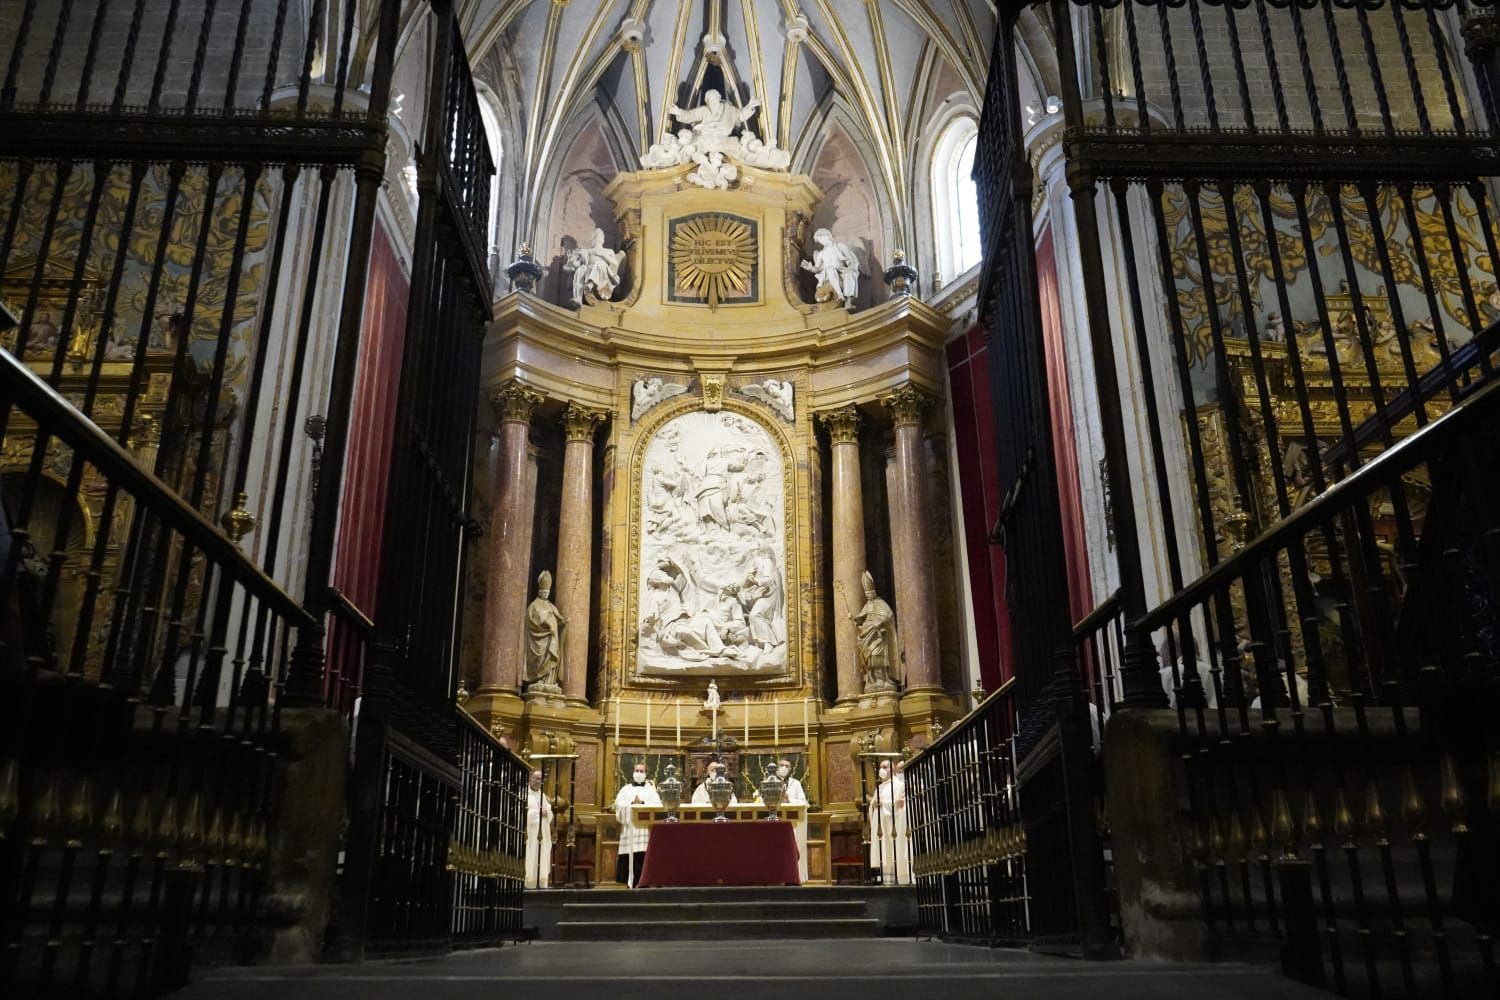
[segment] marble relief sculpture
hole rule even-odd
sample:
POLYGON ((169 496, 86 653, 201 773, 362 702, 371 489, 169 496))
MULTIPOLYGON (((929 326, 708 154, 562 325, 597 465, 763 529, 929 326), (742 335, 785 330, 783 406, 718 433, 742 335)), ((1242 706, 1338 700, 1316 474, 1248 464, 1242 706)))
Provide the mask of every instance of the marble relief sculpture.
POLYGON ((877 595, 872 575, 866 570, 861 576, 866 602, 857 614, 849 614, 850 619, 856 623, 860 662, 863 678, 863 689, 865 693, 894 690, 893 667, 899 657, 899 644, 893 611, 888 603, 877 595))
POLYGON ((762 382, 749 384, 740 387, 739 392, 763 403, 788 422, 794 421, 793 386, 792 381, 769 378, 762 382))
POLYGON ((579 305, 610 301, 621 280, 619 270, 626 257, 625 250, 616 250, 606 247, 604 234, 601 229, 595 229, 591 245, 578 247, 568 252, 563 266, 564 270, 573 274, 573 301, 579 305))
POLYGON ((526 610, 525 676, 532 691, 557 692, 561 690, 558 681, 562 655, 563 634, 567 621, 550 600, 552 575, 544 570, 537 579, 538 594, 526 610))
POLYGON ((639 669, 656 673, 777 673, 788 664, 785 579, 784 478, 780 450, 763 426, 737 413, 695 411, 673 418, 650 440, 643 458, 637 639, 639 669))
POLYGON ((762 103, 758 98, 740 108, 725 102, 719 91, 710 89, 703 94, 703 105, 691 110, 672 105, 670 114, 686 127, 667 133, 639 159, 643 168, 658 169, 694 164, 698 167, 685 178, 688 182, 710 189, 725 189, 739 177, 737 163, 772 170, 787 170, 790 164, 791 154, 755 133, 748 122, 762 103))
POLYGON ((659 403, 688 391, 688 386, 678 383, 665 382, 662 378, 653 376, 635 381, 632 386, 632 396, 631 417, 632 421, 639 421, 644 414, 659 403))
POLYGON ((860 266, 857 258, 846 244, 835 240, 830 230, 821 227, 813 235, 818 248, 814 252, 810 261, 806 260, 801 262, 802 269, 813 273, 818 281, 814 299, 818 302, 838 300, 848 309, 853 309, 858 289, 860 266))

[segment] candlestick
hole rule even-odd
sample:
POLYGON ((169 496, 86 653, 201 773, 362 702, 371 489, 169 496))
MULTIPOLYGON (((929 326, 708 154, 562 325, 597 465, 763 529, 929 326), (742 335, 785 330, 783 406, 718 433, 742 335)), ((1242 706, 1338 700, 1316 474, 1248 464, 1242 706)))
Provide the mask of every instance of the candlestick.
POLYGON ((750 720, 750 703, 747 699, 744 703, 744 721, 743 744, 747 747, 749 742, 750 720))
POLYGON ((614 699, 615 705, 614 738, 617 750, 619 745, 620 737, 620 714, 621 706, 619 693, 617 692, 614 699))
POLYGON ((680 749, 682 745, 681 726, 681 704, 680 700, 674 697, 675 720, 676 734, 676 746, 680 749))
POLYGON ((645 712, 645 741, 648 751, 651 743, 651 729, 652 721, 651 717, 652 709, 652 702, 648 699, 644 702, 645 712))
POLYGON ((803 699, 802 712, 802 721, 804 733, 804 744, 810 743, 809 734, 809 708, 810 696, 803 699))
POLYGON ((779 734, 779 700, 773 700, 773 746, 778 749, 780 745, 779 734))

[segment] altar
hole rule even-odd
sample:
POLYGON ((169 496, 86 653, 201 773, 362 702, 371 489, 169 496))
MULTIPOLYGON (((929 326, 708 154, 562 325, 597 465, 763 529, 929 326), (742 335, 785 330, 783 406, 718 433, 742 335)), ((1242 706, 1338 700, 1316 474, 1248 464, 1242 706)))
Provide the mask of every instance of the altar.
POLYGON ((743 886, 800 885, 794 821, 753 819, 718 823, 710 819, 655 823, 651 828, 645 863, 639 882, 640 887, 743 886))

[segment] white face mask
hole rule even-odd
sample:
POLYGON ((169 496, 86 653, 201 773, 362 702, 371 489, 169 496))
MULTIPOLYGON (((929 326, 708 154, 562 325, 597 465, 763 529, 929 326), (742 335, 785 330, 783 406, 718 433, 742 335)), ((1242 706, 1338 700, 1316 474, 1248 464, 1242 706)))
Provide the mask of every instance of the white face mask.
POLYGON ((880 780, 884 781, 890 777, 890 769, 882 766, 879 771, 880 780))
POLYGON ((791 770, 789 766, 780 766, 777 770, 777 775, 784 780, 790 776, 791 770))
POLYGON ((637 785, 643 785, 646 779, 646 775, 644 771, 637 771, 633 773, 633 783, 637 785))

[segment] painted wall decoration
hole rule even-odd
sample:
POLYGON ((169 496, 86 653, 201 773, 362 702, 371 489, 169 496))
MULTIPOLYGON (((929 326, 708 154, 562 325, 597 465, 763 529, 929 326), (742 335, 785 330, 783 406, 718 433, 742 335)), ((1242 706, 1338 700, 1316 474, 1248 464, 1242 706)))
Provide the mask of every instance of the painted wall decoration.
POLYGON ((637 671, 647 674, 777 674, 785 671, 788 661, 785 484, 782 450, 763 426, 742 414, 693 411, 668 419, 647 444, 643 465, 637 619, 637 671))

